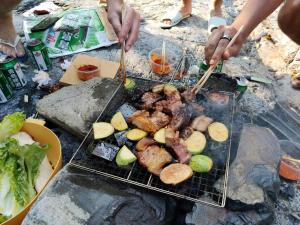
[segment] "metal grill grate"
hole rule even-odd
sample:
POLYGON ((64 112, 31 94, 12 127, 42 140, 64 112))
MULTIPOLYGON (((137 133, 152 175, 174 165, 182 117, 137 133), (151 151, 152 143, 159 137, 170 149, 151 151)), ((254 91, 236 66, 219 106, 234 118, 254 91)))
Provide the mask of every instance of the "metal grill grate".
MULTIPOLYGON (((193 177, 185 182, 175 186, 163 184, 158 177, 150 173, 136 162, 128 167, 118 167, 114 161, 111 162, 95 156, 91 154, 98 141, 94 141, 92 131, 88 134, 76 152, 71 160, 70 165, 108 177, 156 191, 196 202, 201 202, 212 205, 221 207, 225 206, 226 193, 231 141, 232 120, 234 107, 234 94, 225 92, 222 92, 229 96, 230 100, 226 107, 221 107, 205 102, 205 96, 206 92, 204 91, 197 96, 198 103, 204 105, 206 110, 205 114, 213 118, 217 121, 222 122, 230 129, 230 139, 224 143, 218 143, 208 140, 207 147, 203 154, 209 155, 213 159, 214 163, 212 170, 208 173, 194 173, 193 177), (214 187, 215 183, 221 176, 225 176, 218 188, 214 187)), ((116 112, 119 107, 126 102, 130 101, 121 85, 96 121, 110 121, 111 116, 116 112)), ((135 78, 137 85, 143 92, 153 86, 156 82, 138 78, 135 78)), ((117 145, 113 136, 105 140, 105 142, 117 145)))

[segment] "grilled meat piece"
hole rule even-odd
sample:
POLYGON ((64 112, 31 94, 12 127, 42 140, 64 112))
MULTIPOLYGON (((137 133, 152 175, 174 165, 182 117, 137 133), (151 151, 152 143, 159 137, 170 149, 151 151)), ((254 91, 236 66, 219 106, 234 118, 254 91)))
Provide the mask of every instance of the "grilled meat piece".
POLYGON ((162 99, 163 98, 160 94, 151 92, 145 92, 141 98, 141 100, 143 103, 141 106, 142 109, 148 110, 152 108, 154 103, 162 99))
POLYGON ((164 90, 164 94, 166 95, 167 100, 174 101, 181 101, 181 96, 179 91, 177 90, 173 90, 171 91, 165 88, 164 90))
POLYGON ((183 98, 185 102, 190 102, 188 103, 195 102, 196 102, 196 95, 193 93, 191 88, 187 88, 184 92, 181 93, 181 97, 183 98))
POLYGON ((159 175, 161 171, 164 166, 172 161, 172 156, 164 149, 156 145, 151 145, 143 151, 139 152, 137 152, 137 157, 140 164, 146 168, 150 172, 156 175, 159 175))
POLYGON ((220 105, 224 105, 228 104, 229 100, 229 96, 222 93, 216 92, 212 92, 214 93, 209 93, 207 96, 208 99, 213 102, 220 105))
POLYGON ((156 102, 155 107, 156 110, 158 111, 162 111, 168 114, 173 114, 180 110, 180 108, 184 106, 184 105, 181 101, 175 100, 164 100, 156 102))
POLYGON ((197 114, 198 115, 203 113, 204 109, 205 108, 197 103, 190 103, 189 105, 192 109, 194 114, 197 114))
POLYGON ((185 127, 180 133, 180 137, 184 139, 185 140, 190 137, 194 130, 192 127, 188 126, 189 127, 185 127))
POLYGON ((152 113, 150 120, 154 123, 157 129, 163 128, 164 127, 169 124, 170 120, 170 117, 167 115, 159 111, 154 111, 156 112, 152 113))
POLYGON ((174 113, 173 111, 173 116, 171 121, 169 125, 177 130, 178 130, 182 127, 184 127, 188 125, 190 121, 192 115, 192 111, 184 104, 182 104, 182 105, 179 109, 178 107, 174 113))
POLYGON ((187 150, 187 148, 183 139, 179 138, 179 132, 171 128, 166 128, 165 134, 166 136, 166 145, 171 148, 172 148, 178 158, 180 163, 184 163, 188 162, 191 157, 191 155, 187 150))
POLYGON ((156 132, 158 129, 156 125, 150 120, 150 113, 144 110, 139 110, 133 114, 128 118, 128 122, 131 123, 137 127, 145 131, 152 133, 156 132))
POLYGON ((146 137, 142 139, 136 144, 136 150, 138 151, 142 151, 146 150, 149 146, 153 145, 157 142, 151 138, 146 137))
POLYGON ((210 124, 213 122, 213 119, 209 117, 207 117, 203 115, 196 117, 193 121, 191 125, 192 128, 196 130, 201 132, 205 132, 210 124))

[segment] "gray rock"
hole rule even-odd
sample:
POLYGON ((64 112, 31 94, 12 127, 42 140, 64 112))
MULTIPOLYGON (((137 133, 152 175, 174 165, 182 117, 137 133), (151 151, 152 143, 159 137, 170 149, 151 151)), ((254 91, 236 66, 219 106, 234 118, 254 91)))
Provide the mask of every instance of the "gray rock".
POLYGON ((95 78, 81 84, 65 87, 60 90, 41 99, 37 104, 37 112, 51 121, 79 137, 84 137, 88 132, 93 122, 95 121, 106 105, 119 85, 119 82, 115 80, 106 78, 95 78))
MULTIPOLYGON (((245 125, 242 131, 240 143, 236 157, 229 170, 229 175, 227 197, 234 201, 248 205, 263 204, 265 201, 265 193, 271 197, 276 198, 280 186, 280 182, 277 171, 277 166, 282 154, 279 142, 274 134, 270 129, 251 125, 245 125)), ((216 186, 220 185, 220 182, 216 182, 216 186)))
POLYGON ((245 225, 262 225, 260 224, 266 225, 271 224, 274 219, 274 216, 271 211, 257 211, 253 210, 242 212, 233 212, 228 210, 224 208, 218 208, 205 205, 199 203, 195 203, 192 212, 188 213, 186 217, 186 221, 185 221, 187 225, 245 225))
MULTIPOLYGON (((112 224, 117 225, 156 225, 168 224, 174 215, 174 211, 167 210, 167 205, 171 203, 163 196, 158 196, 144 192, 134 190, 125 185, 118 183, 111 184, 104 180, 101 176, 81 171, 71 167, 65 167, 55 178, 49 185, 31 209, 22 224, 25 225, 64 225, 68 224, 77 225, 93 225, 95 224, 108 225, 112 224)), ((172 203, 174 210, 176 205, 172 203)))

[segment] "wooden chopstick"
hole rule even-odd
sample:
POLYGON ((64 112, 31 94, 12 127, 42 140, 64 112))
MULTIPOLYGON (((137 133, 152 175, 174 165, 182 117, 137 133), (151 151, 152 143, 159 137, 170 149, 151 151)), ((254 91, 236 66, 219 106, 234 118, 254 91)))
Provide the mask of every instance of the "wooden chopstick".
MULTIPOLYGON (((210 66, 209 68, 202 77, 193 88, 192 91, 195 94, 197 94, 200 90, 203 87, 210 76, 211 75, 218 64, 220 60, 218 60, 215 64, 210 66)), ((234 36, 225 49, 224 52, 232 46, 240 34, 243 30, 244 29, 244 25, 242 25, 234 36)))
POLYGON ((165 41, 164 40, 162 45, 161 60, 161 72, 164 72, 165 63, 166 59, 165 41))
MULTIPOLYGON (((125 46, 126 44, 124 39, 123 43, 121 43, 121 57, 120 62, 121 72, 120 70, 121 80, 125 83, 126 81, 126 66, 125 62, 126 62, 125 56, 126 58, 125 46)), ((123 3, 121 11, 122 21, 121 20, 122 24, 123 24, 126 13, 126 7, 125 3, 123 3)))

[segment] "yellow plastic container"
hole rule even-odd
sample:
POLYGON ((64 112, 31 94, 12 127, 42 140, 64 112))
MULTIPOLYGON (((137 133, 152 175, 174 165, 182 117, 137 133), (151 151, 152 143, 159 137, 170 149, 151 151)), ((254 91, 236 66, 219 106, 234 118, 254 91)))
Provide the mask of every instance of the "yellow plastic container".
MULTIPOLYGON (((50 147, 47 153, 48 160, 49 160, 54 170, 49 179, 47 183, 52 179, 57 172, 61 169, 62 165, 62 156, 61 145, 60 141, 56 135, 49 129, 41 125, 29 122, 25 122, 23 128, 22 126, 22 131, 26 132, 36 141, 42 144, 49 144, 50 147)), ((20 225, 27 214, 29 210, 32 205, 36 200, 38 197, 40 193, 38 193, 34 199, 18 214, 10 219, 1 224, 2 225, 20 225)))

